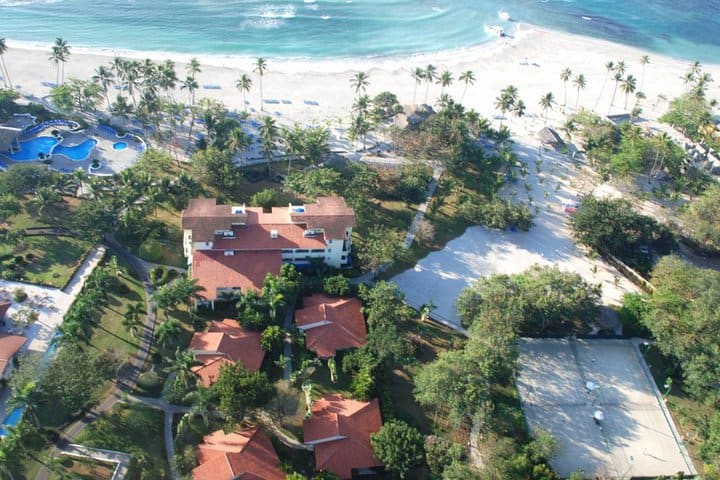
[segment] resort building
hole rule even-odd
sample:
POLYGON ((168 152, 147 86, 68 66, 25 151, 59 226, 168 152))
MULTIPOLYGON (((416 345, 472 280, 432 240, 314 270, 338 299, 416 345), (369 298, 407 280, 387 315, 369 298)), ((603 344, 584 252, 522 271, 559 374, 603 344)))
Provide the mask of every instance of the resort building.
POLYGON ((370 441, 370 435, 380 431, 382 423, 378 399, 367 402, 343 399, 341 395, 327 395, 314 402, 312 418, 304 420, 303 431, 305 445, 313 447, 315 455, 315 468, 320 471, 329 471, 345 479, 349 479, 365 470, 382 466, 382 464, 374 455, 370 441))
POLYGON ((279 274, 281 263, 289 263, 302 267, 314 259, 320 260, 332 267, 339 268, 350 263, 352 229, 355 225, 355 214, 342 197, 319 197, 316 203, 298 206, 291 204, 287 207, 273 207, 269 213, 258 207, 218 205, 215 199, 192 199, 181 215, 184 254, 191 268, 192 276, 204 290, 200 292, 202 303, 213 305, 216 300, 230 298, 249 290, 261 290, 266 273, 279 274))
POLYGON ((26 337, 8 334, 0 334, 0 378, 5 379, 9 377, 13 369, 13 364, 12 359, 25 344, 28 341, 26 337))
POLYGON ((192 480, 229 480, 244 479, 285 480, 286 474, 281 470, 279 459, 267 434, 257 426, 232 433, 225 433, 221 430, 216 431, 204 437, 203 442, 198 445, 198 466, 192 470, 192 480))
POLYGON ((323 359, 336 356, 337 351, 360 347, 366 343, 366 326, 362 311, 362 303, 356 298, 335 298, 319 294, 304 298, 302 308, 295 311, 295 321, 298 328, 305 333, 307 348, 316 353, 318 357, 323 359))
POLYGON ((216 381, 222 365, 240 363, 247 369, 251 371, 259 371, 266 352, 261 348, 259 332, 248 331, 239 325, 237 321, 230 319, 226 319, 221 322, 213 321, 207 332, 196 332, 191 339, 189 350, 195 354, 196 359, 203 364, 196 366, 191 369, 199 378, 204 387, 209 387, 216 381))

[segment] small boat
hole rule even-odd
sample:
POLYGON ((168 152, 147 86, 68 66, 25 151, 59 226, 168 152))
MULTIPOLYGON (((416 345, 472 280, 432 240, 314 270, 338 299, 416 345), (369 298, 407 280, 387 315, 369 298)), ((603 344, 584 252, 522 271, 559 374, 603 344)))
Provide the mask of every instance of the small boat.
POLYGON ((588 21, 592 21, 593 19, 592 17, 586 16, 581 16, 582 19, 588 21))
POLYGON ((492 34, 498 37, 504 37, 505 35, 504 29, 501 26, 497 25, 488 25, 490 26, 485 26, 485 31, 490 34, 492 34))
POLYGON ((498 16, 501 20, 505 21, 509 21, 511 20, 511 16, 510 15, 507 11, 503 10, 499 10, 498 12, 498 16))

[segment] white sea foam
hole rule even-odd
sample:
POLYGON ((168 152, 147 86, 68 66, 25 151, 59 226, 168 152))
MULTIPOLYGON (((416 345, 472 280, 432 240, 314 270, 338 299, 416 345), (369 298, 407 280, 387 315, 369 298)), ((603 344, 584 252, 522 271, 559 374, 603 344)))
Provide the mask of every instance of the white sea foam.
POLYGON ((66 0, 0 0, 0 7, 9 7, 26 6, 36 4, 49 4, 60 3, 66 0))

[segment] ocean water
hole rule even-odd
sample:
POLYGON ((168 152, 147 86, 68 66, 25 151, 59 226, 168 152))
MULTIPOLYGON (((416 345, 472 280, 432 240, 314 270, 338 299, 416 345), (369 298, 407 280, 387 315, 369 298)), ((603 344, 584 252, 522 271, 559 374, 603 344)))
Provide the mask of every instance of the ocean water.
POLYGON ((392 56, 457 49, 476 45, 494 38, 485 28, 497 23, 511 34, 514 24, 498 19, 498 10, 503 9, 520 21, 560 30, 603 38, 690 60, 720 63, 720 0, 325 0, 0 0, 0 35, 15 40, 47 44, 60 35, 74 46, 124 50, 157 51, 184 53, 304 58, 326 58, 392 56))

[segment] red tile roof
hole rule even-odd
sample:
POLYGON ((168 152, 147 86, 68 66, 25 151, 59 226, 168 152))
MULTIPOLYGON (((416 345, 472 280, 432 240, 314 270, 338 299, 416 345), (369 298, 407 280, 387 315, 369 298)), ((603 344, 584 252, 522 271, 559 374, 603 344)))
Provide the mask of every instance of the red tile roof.
POLYGON ((197 284, 206 290, 199 292, 200 296, 208 300, 214 300, 218 298, 218 289, 227 288, 239 288, 243 291, 254 290, 258 291, 262 289, 264 279, 267 273, 279 274, 281 266, 281 251, 251 252, 237 252, 232 256, 225 256, 223 251, 195 250, 193 254, 192 277, 197 280, 197 284))
POLYGON ((315 204, 306 204, 304 207, 304 212, 294 212, 290 215, 293 221, 306 223, 309 228, 320 228, 324 229, 326 237, 334 240, 345 239, 345 228, 355 226, 355 214, 353 209, 348 207, 344 198, 336 196, 330 197, 319 197, 315 204))
POLYGON ((247 214, 232 214, 232 206, 228 205, 216 205, 216 199, 197 198, 189 201, 186 209, 181 212, 181 225, 183 229, 188 229, 193 231, 193 242, 211 241, 214 239, 216 230, 222 230, 229 229, 233 223, 245 223, 247 220, 247 214))
POLYGON ((198 455, 199 465, 191 471, 193 480, 284 480, 286 475, 280 468, 280 461, 267 434, 258 427, 227 434, 220 430, 214 432, 204 437, 203 442, 198 445, 198 455))
POLYGON ((358 348, 366 343, 366 326, 361 310, 362 306, 360 301, 355 298, 335 298, 318 294, 303 299, 304 308, 295 311, 295 320, 298 328, 320 322, 330 322, 326 325, 312 327, 305 330, 307 348, 316 352, 319 357, 324 358, 335 356, 337 351, 352 348, 358 348))
POLYGON ((0 320, 2 320, 7 312, 11 305, 11 302, 10 302, 4 301, 6 302, 0 302, 0 320))
POLYGON ((234 228, 236 238, 220 238, 215 241, 213 249, 222 250, 264 250, 301 248, 302 249, 326 249, 326 244, 323 234, 309 237, 304 236, 305 228, 301 225, 289 223, 281 224, 273 223, 271 224, 251 224, 246 226, 234 228), (277 232, 277 238, 271 238, 271 231, 277 232))
POLYGON ((378 399, 367 402, 343 399, 340 395, 327 395, 316 401, 313 407, 313 418, 304 421, 303 432, 305 442, 314 444, 315 464, 316 469, 329 471, 338 475, 343 479, 350 479, 352 469, 382 466, 381 462, 374 456, 370 442, 370 435, 379 431, 382 425, 378 399), (336 436, 344 437, 339 439, 322 441, 336 436))
POLYGON ((0 334, 0 376, 3 374, 8 364, 12 358, 23 346, 27 341, 26 337, 7 334, 0 334))
POLYGON ((239 362, 248 370, 256 371, 260 369, 265 353, 260 344, 260 333, 247 330, 240 326, 236 320, 226 319, 221 322, 212 322, 207 332, 198 332, 193 335, 188 349, 195 352, 198 361, 203 362, 203 365, 193 367, 192 371, 198 375, 205 387, 211 386, 219 374, 220 368, 224 365, 239 362))

